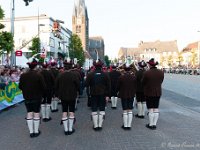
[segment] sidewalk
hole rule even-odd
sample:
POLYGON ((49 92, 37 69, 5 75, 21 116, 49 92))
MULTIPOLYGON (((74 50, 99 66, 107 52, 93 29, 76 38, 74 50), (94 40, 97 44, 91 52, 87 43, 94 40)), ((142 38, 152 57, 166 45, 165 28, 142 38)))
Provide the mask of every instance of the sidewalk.
MULTIPOLYGON (((198 134, 200 117, 199 113, 194 113, 171 102, 165 100, 165 97, 162 97, 161 102, 160 117, 158 123, 157 130, 150 130, 145 127, 145 124, 148 123, 148 118, 143 119, 133 118, 132 131, 125 131, 121 128, 122 122, 122 113, 121 104, 119 100, 117 111, 110 108, 111 103, 108 103, 106 111, 106 118, 101 132, 95 132, 92 128, 92 122, 90 116, 91 112, 87 105, 87 98, 81 98, 76 114, 76 122, 75 127, 76 131, 73 135, 69 136, 64 135, 63 126, 60 125, 61 113, 61 108, 59 105, 59 112, 52 114, 52 120, 46 123, 42 122, 40 127, 41 135, 37 138, 30 138, 26 124, 25 118, 26 112, 24 104, 20 104, 15 107, 1 113, 0 114, 0 127, 1 131, 0 142, 0 150, 161 150, 170 149, 189 150, 200 149, 200 134, 198 134)), ((134 114, 136 114, 136 110, 134 108, 134 114)))

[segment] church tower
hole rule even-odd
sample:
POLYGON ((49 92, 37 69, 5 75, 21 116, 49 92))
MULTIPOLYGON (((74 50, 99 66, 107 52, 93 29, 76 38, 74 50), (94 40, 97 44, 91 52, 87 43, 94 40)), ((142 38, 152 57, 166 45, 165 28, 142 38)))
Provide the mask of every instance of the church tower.
POLYGON ((88 51, 89 49, 89 21, 88 17, 87 8, 85 5, 85 0, 75 0, 73 12, 72 19, 72 30, 73 34, 77 34, 80 38, 82 42, 83 49, 84 51, 88 51))

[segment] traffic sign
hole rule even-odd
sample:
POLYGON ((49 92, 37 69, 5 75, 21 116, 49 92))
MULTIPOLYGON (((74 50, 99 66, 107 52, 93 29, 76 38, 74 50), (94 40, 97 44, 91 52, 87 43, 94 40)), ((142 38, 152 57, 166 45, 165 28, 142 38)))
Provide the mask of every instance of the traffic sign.
POLYGON ((22 51, 21 50, 17 50, 15 53, 16 56, 22 56, 22 51))

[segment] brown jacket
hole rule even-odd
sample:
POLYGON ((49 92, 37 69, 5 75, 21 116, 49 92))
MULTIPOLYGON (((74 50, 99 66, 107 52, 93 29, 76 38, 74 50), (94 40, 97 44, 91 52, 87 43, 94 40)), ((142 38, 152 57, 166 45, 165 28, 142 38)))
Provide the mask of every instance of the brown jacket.
POLYGON ((117 88, 119 92, 118 97, 122 99, 129 99, 135 97, 136 89, 136 79, 135 75, 126 72, 126 73, 120 76, 118 81, 117 88))
POLYGON ((143 77, 142 82, 144 86, 144 95, 150 97, 157 97, 161 96, 162 92, 161 86, 164 79, 164 75, 163 71, 160 70, 155 67, 152 67, 151 69, 145 72, 143 77))
POLYGON ((100 70, 95 70, 94 72, 90 72, 87 76, 86 81, 86 87, 90 89, 90 95, 95 96, 99 95, 110 96, 110 88, 111 84, 110 83, 110 79, 108 75, 108 74, 105 73, 100 70))
POLYGON ((24 99, 27 100, 36 101, 40 101, 42 100, 42 96, 44 92, 46 89, 46 85, 44 79, 40 73, 38 71, 34 70, 29 70, 29 71, 21 75, 19 83, 19 87, 22 91, 24 99))
POLYGON ((62 101, 72 101, 76 99, 80 84, 79 85, 79 80, 76 74, 71 71, 64 71, 64 72, 59 74, 56 80, 55 87, 56 92, 56 96, 58 96, 61 100, 62 101))

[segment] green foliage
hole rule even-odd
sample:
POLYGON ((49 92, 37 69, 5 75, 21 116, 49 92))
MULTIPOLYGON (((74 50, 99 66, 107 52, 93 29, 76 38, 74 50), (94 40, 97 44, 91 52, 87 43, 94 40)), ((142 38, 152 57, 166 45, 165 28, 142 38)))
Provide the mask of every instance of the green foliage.
MULTIPOLYGON (((0 5, 0 19, 3 19, 4 15, 4 12, 2 8, 1 7, 0 5)), ((0 29, 3 29, 4 27, 4 25, 0 23, 0 29)))
POLYGON ((110 58, 106 55, 104 56, 104 60, 105 62, 107 67, 109 67, 111 62, 112 61, 108 59, 110 58))
POLYGON ((0 19, 3 19, 4 15, 4 12, 2 8, 1 7, 0 5, 0 19))
POLYGON ((6 32, 1 32, 0 35, 0 55, 4 53, 5 52, 7 52, 8 55, 12 50, 14 46, 14 42, 12 34, 9 32, 4 31, 6 32))
POLYGON ((28 48, 31 50, 32 50, 32 55, 33 55, 40 52, 40 40, 37 36, 36 38, 33 38, 32 41, 32 46, 28 48))
POLYGON ((116 63, 118 63, 118 59, 116 57, 114 60, 114 63, 118 64, 116 63))
POLYGON ((69 44, 69 54, 71 59, 77 58, 79 64, 82 66, 85 61, 85 57, 82 45, 81 40, 78 36, 79 35, 74 34, 70 37, 69 44))

